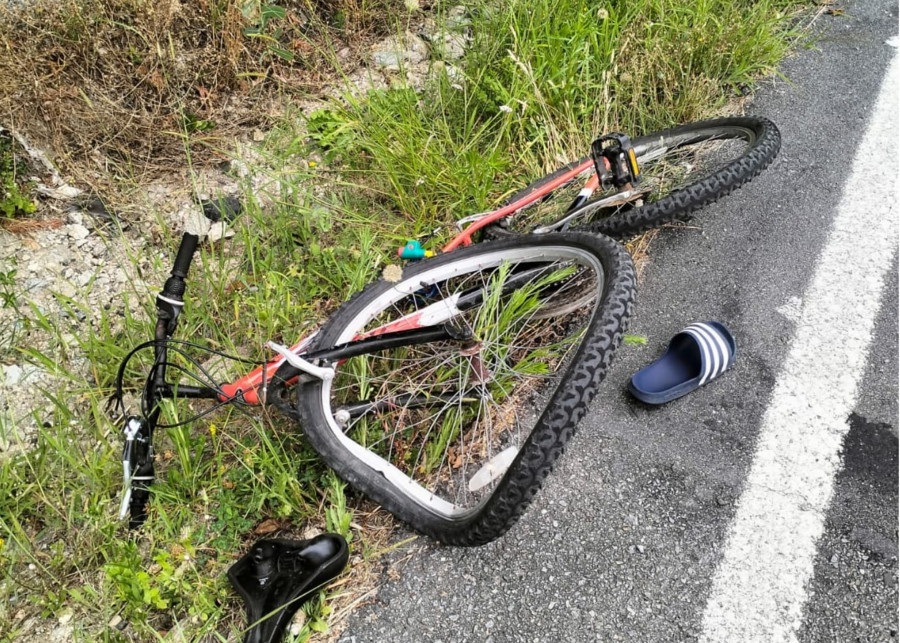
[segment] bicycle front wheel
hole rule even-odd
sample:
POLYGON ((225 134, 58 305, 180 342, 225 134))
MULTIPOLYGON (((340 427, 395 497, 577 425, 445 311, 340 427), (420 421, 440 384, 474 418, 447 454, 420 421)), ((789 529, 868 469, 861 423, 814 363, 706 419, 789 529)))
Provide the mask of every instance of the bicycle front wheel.
POLYGON ((302 427, 311 445, 340 476, 414 528, 445 543, 465 546, 485 544, 503 534, 526 508, 574 432, 620 344, 633 304, 635 278, 630 256, 610 238, 583 234, 561 234, 513 238, 464 248, 405 267, 399 282, 378 281, 349 301, 323 326, 311 351, 333 347, 392 328, 452 324, 466 338, 400 347, 355 357, 333 365, 337 371, 333 380, 301 384, 296 395, 302 427), (585 303, 574 309, 561 303, 577 297, 585 303))
MULTIPOLYGON (((595 190, 589 200, 572 212, 566 212, 594 170, 592 164, 583 172, 541 199, 521 209, 490 230, 489 235, 499 236, 506 232, 527 233, 552 224, 567 215, 574 215, 571 225, 579 229, 619 237, 638 233, 670 221, 706 205, 731 192, 755 177, 772 162, 780 148, 780 133, 772 121, 757 117, 730 117, 688 124, 636 138, 633 143, 642 178, 631 194, 613 203, 608 202, 616 190, 595 190)), ((589 160, 585 158, 566 166, 524 188, 506 202, 514 203, 589 160)))

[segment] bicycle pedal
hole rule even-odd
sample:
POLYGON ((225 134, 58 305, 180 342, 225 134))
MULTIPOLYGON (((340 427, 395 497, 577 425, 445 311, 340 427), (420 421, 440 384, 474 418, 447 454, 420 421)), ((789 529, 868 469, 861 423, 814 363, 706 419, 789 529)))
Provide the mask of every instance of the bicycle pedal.
POLYGON ((629 137, 623 133, 612 133, 600 137, 593 141, 591 147, 591 154, 600 183, 601 189, 624 188, 632 186, 640 182, 640 169, 629 137))

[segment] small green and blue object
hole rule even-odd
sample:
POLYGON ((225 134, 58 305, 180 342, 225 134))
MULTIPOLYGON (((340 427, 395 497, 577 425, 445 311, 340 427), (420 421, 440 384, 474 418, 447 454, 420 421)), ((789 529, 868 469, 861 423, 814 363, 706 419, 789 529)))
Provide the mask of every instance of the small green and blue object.
POLYGON ((426 250, 421 246, 420 241, 410 240, 405 245, 398 249, 397 253, 400 258, 406 260, 416 260, 435 256, 434 251, 426 250))

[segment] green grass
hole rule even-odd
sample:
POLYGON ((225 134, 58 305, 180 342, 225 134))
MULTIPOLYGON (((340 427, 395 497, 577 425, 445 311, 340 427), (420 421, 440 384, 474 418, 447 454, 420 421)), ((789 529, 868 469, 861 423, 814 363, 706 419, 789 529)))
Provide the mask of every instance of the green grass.
MULTIPOLYGON (((52 343, 48 349, 18 345, 18 357, 40 366, 57 379, 43 384, 54 409, 49 425, 39 430, 36 448, 0 460, 0 576, 17 581, 0 583, 0 641, 15 640, 21 623, 17 611, 52 617, 72 608, 77 614, 76 639, 152 641, 178 623, 195 637, 209 635, 216 641, 243 627, 242 610, 223 574, 246 545, 256 539, 251 530, 269 518, 277 520, 296 536, 308 525, 344 533, 360 554, 370 546, 350 526, 354 513, 340 484, 302 440, 295 422, 263 414, 249 418, 228 408, 188 426, 157 431, 156 443, 160 464, 147 527, 133 542, 124 526, 116 520, 121 482, 121 432, 105 409, 119 363, 130 348, 152 337, 152 299, 136 281, 121 310, 97 310, 58 295, 58 304, 70 314, 56 318, 31 307, 31 327, 52 343), (84 332, 73 332, 72 321, 83 315, 94 321, 84 332), (130 623, 123 632, 105 627, 116 614, 130 623)), ((314 174, 293 172, 272 176, 278 195, 264 210, 248 191, 235 240, 200 250, 191 271, 186 309, 177 334, 210 347, 263 358, 265 340, 296 341, 306 328, 372 278, 383 259, 376 240, 397 235, 386 214, 381 228, 360 218, 367 206, 350 194, 320 200, 311 196, 314 174)), ((306 607, 307 621, 298 641, 326 628, 330 593, 325 591, 306 607)), ((133 256, 134 263, 153 255, 147 281, 161 285, 178 240, 168 236, 166 254, 133 256)), ((185 402, 165 407, 164 421, 175 422, 201 409, 185 402)), ((126 373, 126 384, 135 389, 149 366, 149 355, 126 373)), ((12 426, 0 426, 0 438, 16 442, 12 426)))
POLYGON ((37 207, 28 195, 27 187, 23 187, 28 168, 23 161, 15 152, 16 148, 15 142, 11 135, 0 127, 0 218, 10 218, 33 213, 37 207))
POLYGON ((669 0, 600 3, 583 0, 539 0, 485 5, 476 11, 473 42, 462 71, 451 76, 438 69, 422 93, 402 87, 370 93, 362 100, 349 99, 313 116, 310 131, 348 176, 369 187, 373 198, 412 223, 419 234, 438 222, 447 224, 462 215, 489 208, 535 178, 588 153, 590 141, 603 132, 622 131, 636 135, 713 115, 761 74, 771 71, 796 37, 791 18, 804 3, 789 0, 676 2, 669 0))
MULTIPOLYGON (((335 103, 308 121, 309 130, 327 161, 316 168, 298 161, 306 152, 306 124, 290 116, 271 134, 262 153, 271 181, 264 208, 248 183, 235 239, 202 248, 191 270, 187 304, 178 334, 212 348, 261 360, 268 339, 290 344, 376 275, 400 243, 466 215, 489 208, 537 176, 586 153, 589 141, 600 132, 620 130, 636 134, 717 113, 747 84, 774 67, 794 38, 792 14, 802 4, 788 0, 675 2, 659 0, 599 3, 579 0, 536 0, 472 6, 474 42, 455 77, 438 71, 422 93, 402 86, 335 103)), ((263 414, 251 418, 226 408, 187 427, 158 432, 160 464, 147 527, 133 540, 116 518, 121 477, 119 428, 104 409, 119 362, 131 347, 152 337, 152 298, 143 282, 161 286, 178 242, 160 218, 154 231, 165 246, 131 257, 128 269, 134 280, 120 307, 101 311, 59 296, 69 317, 51 317, 11 290, 15 265, 0 274, 0 303, 26 318, 32 331, 50 340, 49 348, 37 349, 5 331, 0 345, 6 357, 36 363, 56 377, 43 385, 54 414, 37 435, 37 444, 0 457, 0 615, 0 642, 13 641, 29 616, 54 620, 71 609, 76 641, 154 641, 178 626, 193 640, 225 640, 244 626, 241 606, 223 575, 261 522, 274 518, 296 535, 308 524, 348 534, 356 554, 367 556, 377 548, 353 523, 359 506, 306 445, 293 421, 263 414), (122 631, 106 626, 116 615, 129 623, 122 631), (73 325, 80 315, 91 319, 90 327, 73 325)), ((307 607, 302 641, 326 628, 335 592, 323 591, 307 607)), ((200 404, 166 406, 167 420, 182 419, 201 409, 200 404)), ((11 421, 0 413, 0 443, 17 440, 11 421)), ((132 388, 141 382, 137 368, 126 375, 132 388)))

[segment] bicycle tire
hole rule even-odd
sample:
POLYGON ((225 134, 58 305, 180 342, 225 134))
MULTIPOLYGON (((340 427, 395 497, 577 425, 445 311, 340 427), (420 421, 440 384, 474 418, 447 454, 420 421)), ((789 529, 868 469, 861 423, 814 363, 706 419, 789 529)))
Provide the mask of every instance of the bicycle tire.
POLYGON ((475 327, 477 353, 457 344, 429 344, 419 353, 407 351, 400 358, 403 365, 395 368, 390 356, 363 356, 367 370, 355 385, 353 360, 337 365, 337 376, 330 382, 316 380, 298 385, 297 404, 301 427, 311 445, 339 476, 413 528, 444 543, 461 546, 480 546, 504 534, 525 510, 570 439, 608 369, 625 331, 634 302, 635 276, 632 260, 621 246, 606 236, 569 233, 554 235, 519 237, 470 246, 407 266, 400 282, 377 281, 346 302, 323 326, 311 351, 342 344, 388 318, 407 315, 425 302, 409 303, 428 289, 438 288, 440 307, 460 293, 471 293, 478 279, 483 305, 457 314, 456 319, 475 327), (541 270, 547 280, 576 266, 597 271, 597 297, 580 312, 568 311, 551 320, 535 313, 555 294, 551 283, 528 277, 530 281, 504 291, 506 281, 521 280, 525 270, 541 270), (362 394, 364 385, 383 392, 384 397, 369 400, 374 430, 360 420, 350 426, 347 398, 362 394), (426 442, 439 421, 443 433, 450 417, 451 436, 458 421, 459 433, 445 441, 437 468, 426 474, 426 442), (378 378, 377 359, 390 365, 400 395, 378 378), (435 357, 438 368, 415 378, 419 354, 435 357), (579 339, 557 355, 551 351, 569 340, 557 340, 559 333, 572 333, 580 327, 579 339), (427 432, 415 413, 428 413, 431 407, 438 408, 427 432), (426 389, 423 395, 406 393, 411 385, 426 389), (497 464, 498 458, 510 459, 513 447, 518 449, 511 463, 497 464), (532 338, 541 344, 531 353, 526 345, 532 338), (470 493, 470 507, 455 504, 470 493), (535 355, 547 372, 527 372, 538 365, 535 355), (453 498, 453 502, 436 499, 441 492, 453 498), (479 487, 487 476, 490 489, 479 487), (379 430, 388 435, 388 439, 377 439, 379 430), (371 439, 358 435, 371 429, 371 439), (507 378, 516 385, 506 390, 507 378), (414 462, 408 463, 418 443, 414 462), (531 332, 552 327, 552 332, 531 332), (415 442, 424 431, 423 443, 415 442))
MULTIPOLYGON (((777 127, 767 119, 759 117, 728 117, 682 125, 636 138, 633 143, 644 184, 653 190, 641 205, 629 204, 614 209, 610 208, 592 220, 598 199, 609 194, 598 189, 587 203, 577 210, 575 229, 608 235, 618 238, 639 233, 690 213, 737 189, 758 175, 774 160, 780 148, 781 138, 777 127), (711 169, 698 163, 687 171, 688 175, 677 180, 656 176, 668 167, 662 162, 688 154, 703 156, 702 146, 710 147, 713 142, 737 144, 733 152, 719 153, 725 159, 713 160, 711 169), (653 180, 659 182, 657 189, 652 186, 653 180)), ((558 220, 584 183, 583 179, 559 187, 539 202, 548 214, 538 212, 516 224, 517 213, 497 225, 488 227, 487 238, 497 238, 513 233, 529 232, 537 216, 543 216, 543 224, 558 220)), ((507 200, 506 204, 515 202, 587 161, 587 157, 565 166, 525 187, 507 200)))

